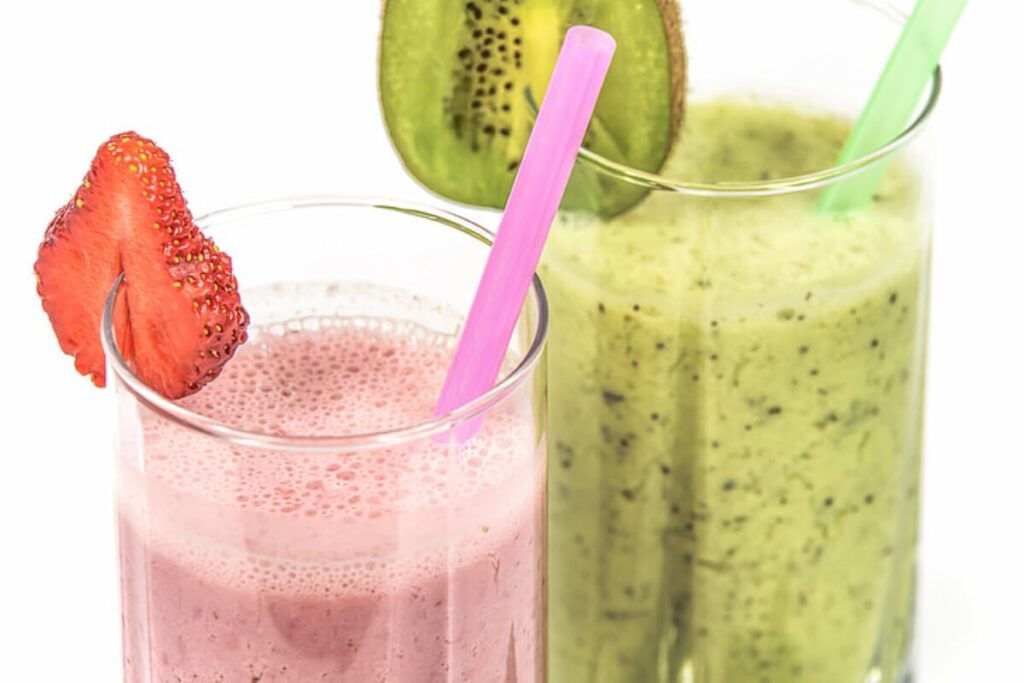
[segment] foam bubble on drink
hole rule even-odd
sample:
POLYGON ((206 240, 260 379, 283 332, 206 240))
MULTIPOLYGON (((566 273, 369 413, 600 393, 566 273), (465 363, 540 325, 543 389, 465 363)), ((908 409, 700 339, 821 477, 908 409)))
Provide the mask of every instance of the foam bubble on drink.
POLYGON ((254 341, 225 371, 229 378, 182 402, 186 407, 247 430, 284 435, 340 435, 378 432, 399 428, 429 418, 433 391, 442 376, 450 354, 451 338, 409 323, 358 318, 316 318, 275 325, 267 330, 257 330, 254 341))

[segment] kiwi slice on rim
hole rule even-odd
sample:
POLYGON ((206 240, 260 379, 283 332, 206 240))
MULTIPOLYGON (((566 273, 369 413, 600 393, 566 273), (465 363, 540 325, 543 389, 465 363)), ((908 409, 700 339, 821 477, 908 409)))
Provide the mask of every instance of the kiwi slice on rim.
MULTIPOLYGON (((480 206, 503 208, 536 114, 530 100, 540 102, 568 27, 574 24, 588 24, 609 31, 619 44, 585 143, 594 152, 634 168, 652 172, 661 169, 681 124, 684 104, 686 59, 676 0, 385 0, 380 45, 379 82, 382 110, 392 142, 409 172, 430 190, 457 202, 480 206)), ((630 207, 644 195, 646 191, 578 164, 564 205, 612 215, 630 207)))

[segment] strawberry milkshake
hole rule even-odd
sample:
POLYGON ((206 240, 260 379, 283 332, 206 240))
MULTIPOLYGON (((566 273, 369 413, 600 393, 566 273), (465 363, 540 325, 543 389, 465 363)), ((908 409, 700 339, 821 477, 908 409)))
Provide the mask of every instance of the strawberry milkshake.
MULTIPOLYGON (((142 407, 125 391, 121 408, 137 415, 122 421, 119 466, 121 559, 126 682, 223 682, 542 681, 544 444, 537 440, 530 395, 513 395, 488 412, 477 436, 461 446, 427 437, 393 446, 366 438, 362 447, 318 452, 242 446, 206 435, 142 407)), ((401 320, 319 317, 250 327, 250 339, 215 383, 177 405, 240 429, 279 435, 374 434, 428 421, 453 350, 454 338, 401 320)), ((275 297, 295 297, 298 293, 277 287, 275 297)), ((308 302, 312 287, 298 295, 308 302)))

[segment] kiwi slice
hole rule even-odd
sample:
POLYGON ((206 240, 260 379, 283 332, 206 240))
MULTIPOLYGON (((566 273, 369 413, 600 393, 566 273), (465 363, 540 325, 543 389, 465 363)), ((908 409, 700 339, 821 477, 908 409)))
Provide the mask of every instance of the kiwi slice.
MULTIPOLYGON (((684 103, 686 59, 676 0, 385 0, 380 46, 379 81, 382 110, 393 144, 411 174, 429 189, 452 200, 477 206, 504 207, 536 113, 529 101, 540 102, 568 27, 574 24, 589 24, 606 30, 616 38, 619 46, 585 143, 592 150, 615 161, 647 171, 658 171, 666 159, 681 124, 684 103)), ((645 191, 578 165, 565 204, 596 211, 605 216, 617 213, 638 201, 645 191)))

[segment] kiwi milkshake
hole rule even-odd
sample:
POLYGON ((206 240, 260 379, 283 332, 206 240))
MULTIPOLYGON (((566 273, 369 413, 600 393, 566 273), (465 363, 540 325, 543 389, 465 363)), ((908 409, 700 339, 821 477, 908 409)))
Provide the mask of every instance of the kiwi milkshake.
MULTIPOLYGON (((625 214, 605 221, 566 212, 553 229, 541 271, 553 309, 549 349, 550 435, 549 657, 551 682, 850 683, 897 681, 911 645, 927 292, 928 237, 919 214, 919 188, 908 167, 892 163, 870 206, 856 213, 831 217, 816 211, 817 190, 766 197, 712 198, 656 192, 625 214)), ((692 104, 682 136, 663 175, 688 180, 718 181, 786 178, 831 167, 850 128, 844 120, 759 103, 733 100, 692 104)))

